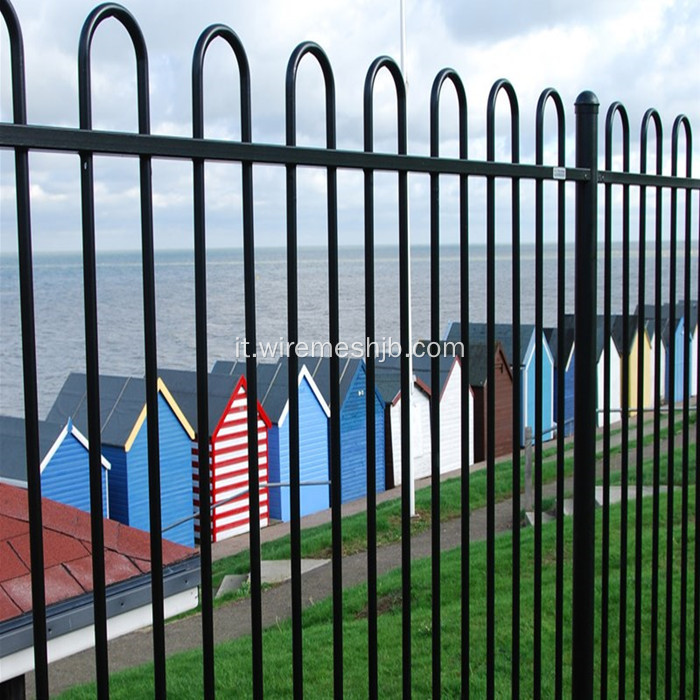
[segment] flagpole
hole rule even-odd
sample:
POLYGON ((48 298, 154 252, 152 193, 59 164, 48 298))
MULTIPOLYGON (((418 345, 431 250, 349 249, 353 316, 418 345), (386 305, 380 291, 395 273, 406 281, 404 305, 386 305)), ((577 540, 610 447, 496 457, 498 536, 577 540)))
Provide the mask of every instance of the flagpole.
MULTIPOLYGON (((413 418, 413 405, 414 379, 413 369, 412 315, 411 254, 410 223, 410 208, 407 200, 408 276, 408 326, 409 348, 402 351, 409 352, 408 366, 410 381, 409 408, 409 423, 412 428, 413 418)), ((405 9, 404 0, 400 0, 400 66, 403 77, 407 96, 408 90, 408 78, 406 64, 406 50, 405 9)), ((412 443, 409 458, 410 469, 409 474, 410 485, 409 490, 409 506, 411 518, 416 515, 415 502, 414 455, 413 455, 412 443)))

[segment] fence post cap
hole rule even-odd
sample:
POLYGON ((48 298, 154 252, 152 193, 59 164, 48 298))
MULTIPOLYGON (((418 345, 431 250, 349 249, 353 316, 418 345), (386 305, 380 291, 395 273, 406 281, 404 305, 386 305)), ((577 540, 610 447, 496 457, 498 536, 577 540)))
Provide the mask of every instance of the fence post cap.
POLYGON ((598 112, 600 104, 598 99, 594 92, 587 90, 580 93, 575 102, 576 111, 585 111, 598 112))

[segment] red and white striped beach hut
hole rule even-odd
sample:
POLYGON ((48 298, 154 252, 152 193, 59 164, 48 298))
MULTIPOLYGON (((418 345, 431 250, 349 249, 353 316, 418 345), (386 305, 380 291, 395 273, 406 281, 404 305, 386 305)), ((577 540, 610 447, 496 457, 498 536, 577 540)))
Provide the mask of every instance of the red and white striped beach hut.
MULTIPOLYGON (((212 514, 211 519, 212 541, 219 541, 249 531, 250 527, 249 468, 249 448, 247 418, 248 393, 245 375, 245 363, 237 363, 238 367, 231 367, 231 374, 210 374, 208 384, 210 479, 212 514)), ((160 370, 161 377, 192 425, 197 428, 197 406, 196 373, 178 370, 160 370)), ((268 475, 268 433, 270 421, 258 400, 257 414, 260 527, 267 526, 269 520, 268 475)), ((195 438, 192 448, 193 496, 195 512, 199 513, 199 466, 198 443, 195 438)), ((200 520, 195 518, 195 537, 200 540, 200 520)))

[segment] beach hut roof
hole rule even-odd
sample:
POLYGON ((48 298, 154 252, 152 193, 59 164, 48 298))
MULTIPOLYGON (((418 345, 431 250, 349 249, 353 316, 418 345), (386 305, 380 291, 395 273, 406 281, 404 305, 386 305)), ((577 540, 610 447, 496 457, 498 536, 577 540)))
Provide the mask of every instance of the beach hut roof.
MULTIPOLYGON (((414 358, 413 366, 414 374, 432 391, 432 358, 427 355, 414 358)), ((442 355, 438 358, 439 362, 439 394, 441 397, 451 373, 454 363, 458 361, 458 358, 450 355, 442 355)))
MULTIPOLYGON (((129 449, 146 417, 146 382, 141 378, 101 375, 99 380, 101 437, 103 444, 129 449)), ((64 423, 70 418, 82 433, 87 434, 88 418, 86 379, 85 373, 71 373, 67 379, 47 417, 49 421, 64 423)), ((168 403, 190 437, 194 439, 194 431, 191 425, 163 382, 158 379, 158 390, 168 403)))
MULTIPOLYGON (((11 482, 26 483, 27 479, 25 420, 21 418, 8 416, 0 416, 0 478, 11 482)), ((46 421, 39 421, 39 444, 40 470, 44 468, 67 433, 71 433, 88 449, 87 439, 73 424, 70 419, 63 424, 46 421)), ((106 468, 112 467, 106 458, 101 457, 102 464, 106 468)))
MULTIPOLYGON (((375 365, 375 377, 376 387, 385 403, 390 404, 394 404, 399 400, 401 391, 401 357, 386 356, 382 361, 377 361, 375 365)), ((416 374, 414 366, 414 384, 424 393, 429 396, 430 392, 429 386, 416 374)))
MULTIPOLYGON (((325 401, 330 405, 330 357, 307 357, 305 358, 299 358, 299 364, 306 366, 324 397, 325 401)), ((340 382, 339 381, 340 396, 341 406, 344 402, 353 380, 363 360, 359 358, 349 357, 339 358, 340 382)))
MULTIPOLYGON (((241 380, 245 380, 245 362, 234 362, 228 368, 228 372, 219 371, 210 373, 208 379, 209 435, 215 431, 223 414, 226 410, 233 394, 241 380)), ((197 427, 197 377, 196 372, 184 370, 161 369, 158 373, 192 426, 197 427)), ((263 419, 267 420, 266 414, 263 419)))

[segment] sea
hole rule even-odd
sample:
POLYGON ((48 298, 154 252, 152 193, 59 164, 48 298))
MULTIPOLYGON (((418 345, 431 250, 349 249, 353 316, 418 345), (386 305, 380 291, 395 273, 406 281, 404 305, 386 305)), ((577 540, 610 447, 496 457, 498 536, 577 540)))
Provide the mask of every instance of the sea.
MULTIPOLYGON (((45 417, 70 372, 85 372, 83 277, 81 253, 35 253, 33 269, 39 409, 40 418, 45 417)), ((98 253, 97 268, 99 341, 99 365, 101 374, 144 376, 144 353, 141 254, 137 251, 98 253)), ((155 258, 158 366, 165 368, 195 369, 194 259, 192 250, 158 250, 155 258)), ((243 358, 245 326, 242 250, 220 249, 207 252, 208 361, 243 358)), ((0 254, 0 415, 24 415, 18 269, 17 256, 0 254)), ((255 255, 256 329, 259 343, 280 354, 287 339, 287 254, 284 248, 258 248, 255 255)), ((309 247, 298 249, 299 339, 309 345, 329 340, 327 249, 309 247)), ((362 248, 346 247, 339 251, 339 310, 340 338, 348 344, 365 342, 364 255, 362 248)), ((396 247, 377 247, 375 254, 375 340, 388 344, 399 340, 399 255, 396 247)), ((411 251, 411 323, 413 339, 430 337, 430 249, 416 245, 411 251)), ((460 252, 458 246, 446 246, 440 249, 440 332, 460 315, 460 252)), ((472 321, 486 321, 486 248, 477 245, 469 250, 469 310, 472 321)), ((512 259, 510 246, 496 247, 496 321, 510 322, 513 308, 512 259)), ((535 246, 521 247, 520 311, 522 323, 535 321, 535 246)), ((544 326, 557 324, 557 245, 544 245, 544 326)), ((621 313, 622 251, 618 243, 612 253, 612 310, 621 313)), ((574 250, 565 250, 566 281, 565 307, 568 314, 574 311, 574 250)), ((654 252, 648 249, 644 278, 647 303, 654 302, 654 252)), ((631 312, 637 304, 638 251, 630 259, 631 312)), ((662 255, 662 301, 669 298, 670 254, 662 255)), ((603 311, 602 250, 598 276, 598 311, 603 311)), ((692 258, 692 298, 697 299, 697 254, 692 258)), ((677 298, 682 298, 682 277, 679 273, 677 298)))

